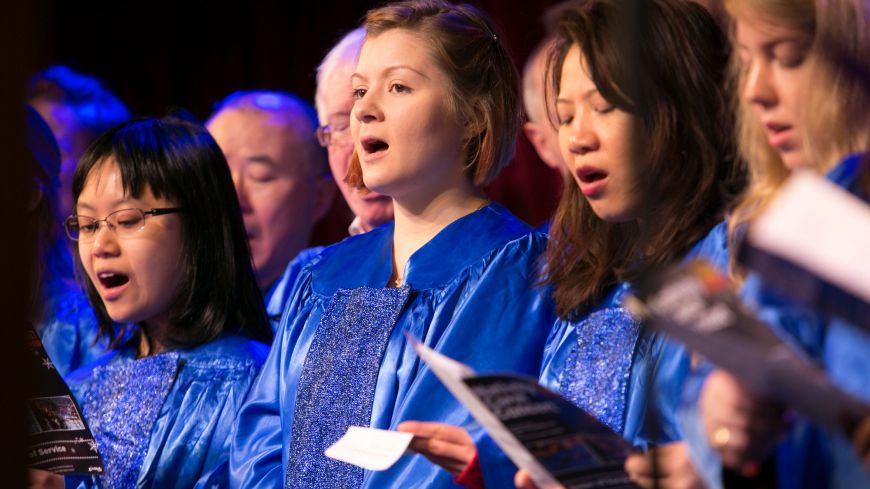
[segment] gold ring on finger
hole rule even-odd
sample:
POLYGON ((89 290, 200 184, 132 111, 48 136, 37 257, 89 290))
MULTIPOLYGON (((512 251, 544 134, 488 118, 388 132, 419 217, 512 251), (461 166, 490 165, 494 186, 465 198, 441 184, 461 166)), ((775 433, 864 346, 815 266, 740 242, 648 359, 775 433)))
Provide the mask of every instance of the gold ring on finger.
POLYGON ((730 429, 724 426, 720 426, 713 432, 712 437, 712 443, 714 447, 718 447, 720 448, 728 444, 731 439, 731 433, 730 429))

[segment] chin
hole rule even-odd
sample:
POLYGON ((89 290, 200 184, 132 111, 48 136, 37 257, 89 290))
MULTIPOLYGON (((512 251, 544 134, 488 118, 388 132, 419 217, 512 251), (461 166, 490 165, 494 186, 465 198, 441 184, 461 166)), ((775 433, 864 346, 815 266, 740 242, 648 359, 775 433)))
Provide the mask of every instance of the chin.
POLYGON ((110 319, 114 322, 122 324, 129 323, 134 323, 139 322, 138 315, 133 314, 129 312, 116 310, 108 308, 105 309, 110 319))
POLYGON ((598 208, 593 205, 593 212, 603 221, 613 224, 618 224, 631 221, 635 219, 634 213, 624 209, 618 209, 598 208))
POLYGON ((788 170, 793 171, 801 168, 805 168, 809 166, 808 160, 802 152, 794 151, 779 154, 784 165, 788 170))

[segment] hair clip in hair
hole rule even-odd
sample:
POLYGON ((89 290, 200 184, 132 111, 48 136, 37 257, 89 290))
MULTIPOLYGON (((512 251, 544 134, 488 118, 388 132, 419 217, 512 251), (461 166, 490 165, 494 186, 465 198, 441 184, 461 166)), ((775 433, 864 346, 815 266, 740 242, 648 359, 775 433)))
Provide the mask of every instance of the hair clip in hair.
POLYGON ((491 38, 492 36, 493 41, 498 42, 499 39, 497 35, 495 34, 491 34, 491 38))

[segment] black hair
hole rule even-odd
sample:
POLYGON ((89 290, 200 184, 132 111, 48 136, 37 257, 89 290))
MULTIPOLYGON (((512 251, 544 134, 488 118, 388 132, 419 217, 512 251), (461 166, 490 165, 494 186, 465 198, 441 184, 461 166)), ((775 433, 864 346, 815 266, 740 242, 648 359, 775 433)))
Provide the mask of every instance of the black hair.
MULTIPOLYGON (((201 125, 173 117, 133 119, 110 130, 93 142, 79 162, 73 180, 73 196, 76 203, 91 172, 112 158, 118 165, 124 192, 136 199, 148 188, 156 198, 166 198, 182 209, 183 243, 179 291, 169 312, 169 338, 175 345, 194 346, 213 340, 226 331, 234 331, 269 344, 272 334, 266 315, 264 302, 256 281, 241 212, 225 157, 212 137, 201 125)), ((114 345, 124 338, 130 325, 114 326, 92 282, 82 273, 88 296, 98 318, 100 333, 107 335, 114 345)), ((77 268, 81 271, 81 258, 76 254, 77 268)))

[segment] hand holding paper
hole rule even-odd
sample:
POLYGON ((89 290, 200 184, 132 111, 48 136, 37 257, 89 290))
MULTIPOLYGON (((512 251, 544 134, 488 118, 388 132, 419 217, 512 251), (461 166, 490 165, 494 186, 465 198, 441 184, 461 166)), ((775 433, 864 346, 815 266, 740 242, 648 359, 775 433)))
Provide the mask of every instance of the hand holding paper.
POLYGON ((476 453, 476 448, 473 441, 465 429, 443 423, 412 421, 407 421, 400 424, 397 428, 398 432, 408 433, 414 436, 410 448, 451 473, 454 477, 459 475, 473 459, 476 453))

